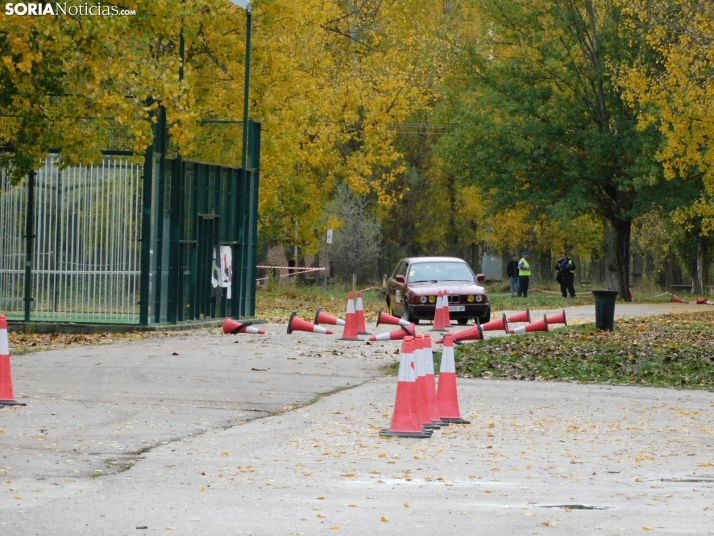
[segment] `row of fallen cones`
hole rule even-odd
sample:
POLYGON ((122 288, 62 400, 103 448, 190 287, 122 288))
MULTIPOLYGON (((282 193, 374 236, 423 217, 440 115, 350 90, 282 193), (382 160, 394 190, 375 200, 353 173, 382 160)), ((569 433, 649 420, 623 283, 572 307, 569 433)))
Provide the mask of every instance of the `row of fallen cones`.
MULTIPOLYGON (((714 305, 714 302, 702 297, 696 297, 696 304, 705 305, 714 305)), ((681 303, 687 304, 691 303, 673 294, 671 296, 670 302, 677 303, 681 303)))

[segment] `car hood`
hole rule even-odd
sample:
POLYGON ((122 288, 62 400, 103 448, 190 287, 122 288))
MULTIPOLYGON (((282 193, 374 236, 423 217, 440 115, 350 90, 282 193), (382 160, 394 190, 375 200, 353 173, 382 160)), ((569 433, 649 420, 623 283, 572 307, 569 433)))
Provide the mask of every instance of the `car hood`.
POLYGON ((487 295, 485 288, 472 282, 464 281, 441 281, 437 283, 429 281, 427 282, 408 283, 407 286, 410 291, 417 295, 435 295, 440 291, 448 291, 452 294, 462 294, 487 295))

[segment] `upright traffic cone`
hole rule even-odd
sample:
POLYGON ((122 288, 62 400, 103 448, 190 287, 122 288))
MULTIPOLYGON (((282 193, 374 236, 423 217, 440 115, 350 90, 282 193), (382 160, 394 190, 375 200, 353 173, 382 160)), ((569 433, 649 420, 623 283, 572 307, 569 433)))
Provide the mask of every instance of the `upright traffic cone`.
POLYGON ((371 336, 369 341, 374 341, 397 340, 403 339, 407 336, 411 336, 413 337, 416 335, 415 330, 415 326, 413 323, 406 327, 401 325, 398 329, 389 332, 371 336))
POLYGON ((15 402, 12 383, 7 324, 6 317, 0 314, 0 406, 5 405, 17 405, 24 406, 27 404, 15 402))
POLYGON ((683 300, 677 296, 673 294, 672 293, 670 302, 679 303, 683 303, 688 304, 689 302, 683 300))
POLYGON ((552 324, 563 324, 567 326, 567 320, 565 310, 564 312, 564 308, 560 314, 558 314, 552 315, 547 317, 547 322, 549 325, 552 324))
POLYGON ((431 434, 423 431, 415 404, 416 390, 416 376, 415 371, 412 367, 412 356, 414 349, 414 339, 410 336, 403 340, 396 395, 392 420, 389 429, 380 430, 380 436, 391 437, 422 438, 428 438, 431 434))
POLYGON ((357 341, 361 340, 358 336, 358 329, 355 311, 354 298, 354 293, 350 291, 348 299, 347 310, 343 335, 339 340, 350 340, 357 341))
POLYGON ((225 318, 223 325, 223 332, 226 334, 236 334, 240 333, 257 334, 265 334, 265 331, 254 327, 252 327, 252 322, 247 322, 241 323, 237 322, 230 318, 225 318))
POLYGON ((712 305, 714 305, 714 302, 704 298, 698 297, 696 301, 697 304, 712 305))
POLYGON ((418 413, 422 426, 427 429, 439 428, 439 425, 433 424, 429 408, 428 392, 426 374, 424 338, 420 335, 415 336, 415 346, 414 355, 415 363, 417 391, 417 401, 418 413))
POLYGON ((293 331, 301 331, 332 335, 333 331, 329 330, 306 321, 296 316, 296 312, 293 312, 290 317, 287 329, 287 334, 292 334, 293 331))
POLYGON ((357 295, 355 311, 356 316, 358 335, 372 335, 367 330, 365 324, 364 312, 363 305, 363 299, 362 292, 358 291, 357 295))
POLYGON ((345 325, 345 321, 336 317, 334 317, 325 313, 322 308, 318 308, 315 315, 314 324, 325 324, 343 326, 345 325))
POLYGON ((501 319, 493 320, 481 325, 482 331, 487 331, 504 330, 507 334, 509 330, 508 321, 504 313, 501 319))
POLYGON ((407 327, 411 324, 408 321, 389 314, 385 312, 382 308, 379 312, 376 323, 376 327, 383 323, 384 324, 397 325, 407 327))
POLYGON ((448 291, 443 291, 442 304, 442 315, 443 327, 445 330, 451 327, 450 310, 449 308, 448 291))
POLYGON ((433 326, 430 331, 439 331, 441 332, 446 331, 444 324, 443 317, 443 292, 439 291, 437 295, 435 306, 435 311, 434 315, 433 326))
POLYGON ((524 322, 531 323, 531 318, 529 308, 528 308, 523 312, 514 314, 507 318, 507 321, 511 323, 524 322))
POLYGON ((432 424, 442 426, 448 425, 448 423, 441 421, 438 409, 436 394, 436 387, 434 365, 432 343, 429 333, 423 336, 423 354, 427 393, 427 403, 429 412, 429 416, 432 424))
POLYGON ((548 321, 545 315, 544 315, 542 320, 537 321, 514 329, 509 331, 511 334, 526 333, 542 331, 549 331, 548 325, 548 321))
POLYGON ((459 424, 470 424, 469 422, 462 419, 460 413, 456 381, 456 374, 452 334, 446 333, 441 363, 437 392, 437 401, 439 414, 441 421, 459 424))

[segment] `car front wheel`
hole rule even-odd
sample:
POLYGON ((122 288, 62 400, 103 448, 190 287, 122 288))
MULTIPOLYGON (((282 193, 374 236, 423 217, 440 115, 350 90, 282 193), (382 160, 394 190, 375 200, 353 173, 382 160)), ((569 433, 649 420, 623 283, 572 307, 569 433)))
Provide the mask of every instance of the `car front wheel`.
POLYGON ((414 323, 415 325, 419 324, 419 319, 413 317, 413 314, 410 308, 406 303, 404 306, 404 318, 407 322, 414 323))
POLYGON ((485 323, 490 322, 491 316, 491 310, 490 305, 489 307, 485 313, 478 318, 481 324, 485 323))
POLYGON ((468 318, 458 318, 457 321, 458 324, 463 326, 468 324, 468 318))

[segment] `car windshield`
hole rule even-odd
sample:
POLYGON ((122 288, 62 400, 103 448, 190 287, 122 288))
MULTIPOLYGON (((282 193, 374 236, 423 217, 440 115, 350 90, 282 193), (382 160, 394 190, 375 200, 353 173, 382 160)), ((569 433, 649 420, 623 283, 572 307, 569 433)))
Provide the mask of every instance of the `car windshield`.
POLYGON ((410 283, 430 281, 466 281, 473 282, 474 278, 473 274, 467 264, 456 262, 436 262, 432 263, 412 263, 409 268, 408 280, 410 283))

